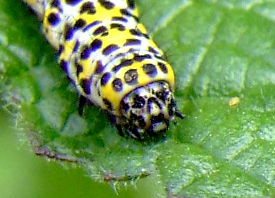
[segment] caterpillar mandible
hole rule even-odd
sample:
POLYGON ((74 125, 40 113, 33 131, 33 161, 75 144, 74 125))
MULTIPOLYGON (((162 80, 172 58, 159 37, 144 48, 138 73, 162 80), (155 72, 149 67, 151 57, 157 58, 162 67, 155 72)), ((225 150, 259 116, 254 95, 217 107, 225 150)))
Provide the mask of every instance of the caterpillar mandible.
POLYGON ((63 68, 69 78, 73 83, 80 94, 79 111, 81 115, 86 100, 106 111, 121 135, 127 135, 140 140, 153 137, 162 136, 169 126, 170 122, 175 120, 175 116, 181 118, 185 117, 177 108, 173 92, 175 88, 175 77, 174 72, 171 66, 166 60, 164 54, 149 36, 145 28, 139 21, 138 12, 134 0, 24 0, 43 22, 43 31, 49 43, 58 50, 60 66, 63 68))

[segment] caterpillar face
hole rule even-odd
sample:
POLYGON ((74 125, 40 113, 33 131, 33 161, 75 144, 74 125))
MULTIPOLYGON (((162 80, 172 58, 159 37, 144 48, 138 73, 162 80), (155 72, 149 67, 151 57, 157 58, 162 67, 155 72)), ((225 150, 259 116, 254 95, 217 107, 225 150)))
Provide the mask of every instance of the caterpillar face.
MULTIPOLYGON (((173 93, 175 84, 174 72, 171 66, 166 60, 163 53, 149 36, 144 26, 139 22, 138 13, 133 0, 25 0, 43 21, 43 32, 48 40, 58 51, 60 64, 70 79, 74 84, 82 98, 89 100, 93 104, 108 112, 112 121, 117 127, 121 134, 127 134, 134 138, 141 139, 148 137, 154 137, 164 133, 175 116, 182 118, 184 117, 177 109, 173 93)), ((84 107, 81 99, 80 108, 84 107)))
POLYGON ((136 89, 123 98, 120 107, 122 119, 125 123, 123 123, 129 135, 135 138, 141 139, 145 136, 155 137, 163 134, 168 128, 170 121, 174 119, 174 115, 176 110, 176 105, 173 94, 170 89, 168 84, 163 81, 158 82, 154 82, 142 87, 136 89))

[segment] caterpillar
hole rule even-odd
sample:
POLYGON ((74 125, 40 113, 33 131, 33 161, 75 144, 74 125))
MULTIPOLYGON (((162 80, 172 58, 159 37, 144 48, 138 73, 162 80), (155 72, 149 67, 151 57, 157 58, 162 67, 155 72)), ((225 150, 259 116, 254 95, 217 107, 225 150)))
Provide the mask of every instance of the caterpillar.
POLYGON ((129 136, 141 140, 163 136, 167 130, 171 121, 175 121, 175 115, 181 119, 185 116, 178 110, 174 96, 175 82, 175 75, 172 67, 167 61, 163 53, 148 34, 143 24, 140 23, 137 9, 134 0, 24 0, 43 23, 43 32, 48 41, 58 52, 60 65, 75 86, 80 95, 79 106, 79 113, 83 114, 83 109, 87 101, 107 112, 111 121, 116 127, 119 134, 129 136))

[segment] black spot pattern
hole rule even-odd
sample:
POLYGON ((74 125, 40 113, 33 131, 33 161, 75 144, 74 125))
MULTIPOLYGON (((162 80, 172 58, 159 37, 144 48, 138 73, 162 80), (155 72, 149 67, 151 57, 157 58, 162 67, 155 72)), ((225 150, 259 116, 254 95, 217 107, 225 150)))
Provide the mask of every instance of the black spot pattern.
POLYGON ((112 17, 113 22, 114 21, 127 22, 128 20, 126 18, 122 17, 112 17))
POLYGON ((53 0, 51 4, 51 7, 54 7, 59 8, 60 6, 60 1, 58 0, 53 0))
POLYGON ((73 49, 73 52, 77 52, 79 49, 80 45, 79 41, 76 41, 75 45, 73 49))
POLYGON ((60 44, 59 47, 58 51, 58 55, 60 55, 64 50, 64 45, 60 44))
POLYGON ((126 83, 131 85, 139 83, 138 82, 138 74, 137 69, 131 69, 127 71, 124 76, 124 79, 126 83))
MULTIPOLYGON (((89 101, 108 111, 112 122, 114 123, 121 134, 128 134, 133 137, 142 140, 147 137, 154 136, 167 129, 169 123, 176 116, 183 117, 176 107, 176 103, 172 92, 174 83, 174 78, 168 79, 173 73, 165 75, 172 71, 162 51, 155 46, 149 35, 139 22, 136 9, 135 0, 85 0, 53 0, 45 1, 42 5, 42 0, 34 3, 26 2, 37 11, 39 16, 44 16, 44 31, 47 38, 55 47, 58 46, 59 61, 60 65, 75 85, 81 95, 82 101, 89 101), (41 11, 35 6, 46 6, 41 11)), ((80 102, 80 108, 82 113, 85 102, 80 102)))
POLYGON ((124 45, 124 46, 137 45, 141 45, 141 40, 135 39, 127 39, 125 44, 124 45))
POLYGON ((108 30, 105 26, 101 26, 97 28, 93 33, 94 36, 96 36, 108 31, 108 30))
POLYGON ((74 31, 75 30, 82 28, 86 25, 86 21, 83 19, 78 19, 75 23, 73 29, 74 27, 74 31))
POLYGON ((115 44, 111 44, 109 45, 103 49, 103 54, 107 56, 108 55, 115 51, 115 50, 119 49, 119 46, 115 44))
POLYGON ((148 54, 144 55, 140 55, 136 54, 134 56, 134 60, 138 62, 140 62, 146 59, 150 59, 151 57, 152 56, 148 54))
POLYGON ((87 79, 83 79, 80 81, 80 85, 83 89, 84 93, 89 94, 91 94, 91 87, 90 89, 91 85, 91 80, 87 79))
POLYGON ((83 1, 81 0, 65 0, 67 4, 74 5, 78 4, 79 3, 83 1))
POLYGON ((83 60, 85 60, 89 58, 91 53, 92 53, 92 49, 88 46, 86 46, 88 45, 84 46, 80 55, 80 58, 83 60))
POLYGON ((132 107, 133 108, 143 108, 146 102, 144 98, 138 95, 135 95, 134 99, 134 103, 132 107))
POLYGON ((102 72, 104 67, 103 66, 101 61, 99 61, 101 60, 97 61, 95 72, 95 74, 98 74, 102 72))
POLYGON ((125 26, 121 25, 123 24, 116 23, 112 23, 111 25, 111 29, 115 29, 116 28, 121 31, 124 31, 125 30, 125 26))
POLYGON ((158 53, 154 48, 150 46, 148 49, 150 53, 151 52, 155 54, 159 54, 158 53))
POLYGON ((117 92, 121 92, 123 89, 123 84, 121 80, 122 79, 116 78, 112 83, 112 85, 115 91, 117 92))
POLYGON ((108 72, 104 74, 101 79, 101 85, 104 86, 106 85, 111 78, 111 74, 108 72))
POLYGON ((122 9, 120 10, 121 14, 131 17, 132 17, 138 22, 139 21, 138 17, 129 12, 127 9, 122 9))
POLYGON ((68 73, 68 62, 64 61, 66 60, 61 59, 60 61, 60 65, 63 70, 67 73, 68 73))
POLYGON ((111 2, 106 0, 99 0, 99 3, 105 8, 109 10, 114 8, 115 5, 111 2))
POLYGON ((129 31, 132 35, 137 36, 142 36, 142 34, 140 30, 136 29, 130 29, 129 31))
POLYGON ((49 23, 53 26, 57 25, 60 21, 60 19, 59 15, 55 13, 50 13, 52 14, 49 14, 47 19, 49 23))
POLYGON ((66 24, 65 31, 64 30, 65 40, 71 40, 73 37, 74 31, 72 27, 68 24, 66 24))
POLYGON ((166 74, 167 74, 168 70, 166 65, 164 63, 160 62, 158 62, 158 65, 162 72, 166 74))
POLYGON ((152 64, 145 64, 144 66, 143 64, 143 69, 146 74, 153 78, 154 77, 156 77, 158 72, 157 71, 156 66, 152 64))
POLYGON ((91 2, 87 2, 83 4, 82 5, 80 9, 80 13, 82 14, 86 12, 89 14, 95 14, 96 13, 96 9, 93 3, 91 2))
POLYGON ((75 59, 76 73, 76 74, 78 77, 80 73, 83 72, 83 66, 78 63, 77 59, 75 59))
POLYGON ((127 3, 130 9, 133 9, 131 10, 135 9, 135 4, 134 0, 127 0, 127 3))
POLYGON ((103 101, 107 109, 111 111, 113 110, 113 106, 109 100, 105 98, 104 97, 103 101))
POLYGON ((87 25, 86 26, 83 30, 84 32, 90 30, 88 29, 92 28, 97 25, 101 23, 100 21, 95 21, 87 25))
POLYGON ((115 72, 118 72, 121 68, 132 65, 133 64, 133 60, 131 59, 126 59, 122 61, 120 61, 122 62, 118 65, 112 68, 114 69, 111 69, 115 72))

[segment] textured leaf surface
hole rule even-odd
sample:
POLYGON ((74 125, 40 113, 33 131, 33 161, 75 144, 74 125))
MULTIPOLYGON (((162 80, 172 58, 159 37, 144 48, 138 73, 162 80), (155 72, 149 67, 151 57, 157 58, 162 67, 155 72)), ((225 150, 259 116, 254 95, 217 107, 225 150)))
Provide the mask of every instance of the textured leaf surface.
POLYGON ((57 64, 55 51, 48 45, 40 31, 38 22, 23 3, 18 0, 0 1, 0 46, 1 98, 5 101, 4 108, 16 116, 18 125, 32 144, 36 153, 56 159, 77 163, 87 169, 93 179, 101 181, 128 181, 152 174, 158 175, 159 182, 167 191, 169 196, 174 195, 181 197, 275 197, 275 171, 275 59, 275 0, 265 0, 192 0, 139 0, 138 3, 143 21, 151 32, 153 37, 165 52, 175 68, 177 79, 177 100, 181 109, 186 115, 186 119, 171 127, 165 140, 154 143, 141 143, 134 140, 121 138, 110 124, 104 113, 96 108, 86 108, 84 116, 80 117, 77 113, 77 93, 57 64))

